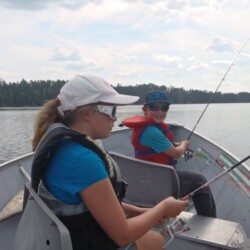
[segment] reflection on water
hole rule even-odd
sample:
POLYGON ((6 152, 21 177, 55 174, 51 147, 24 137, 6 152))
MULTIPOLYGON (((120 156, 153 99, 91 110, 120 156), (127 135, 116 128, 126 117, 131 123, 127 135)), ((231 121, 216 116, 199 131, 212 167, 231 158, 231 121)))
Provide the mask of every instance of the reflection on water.
MULTIPOLYGON (((210 139, 224 148, 240 159, 245 157, 249 154, 250 128, 249 130, 250 118, 249 114, 250 108, 250 104, 210 104, 194 131, 210 139)), ((31 152, 31 140, 33 132, 33 124, 38 110, 0 110, 0 163, 17 157, 27 153, 31 152)), ((171 105, 166 121, 179 123, 192 130, 196 124, 200 116, 206 105, 194 104, 186 104, 184 105, 171 105)), ((118 119, 113 130, 120 129, 119 124, 126 117, 136 114, 142 114, 141 106, 135 105, 118 107, 118 119)), ((246 163, 250 166, 250 160, 246 163)))

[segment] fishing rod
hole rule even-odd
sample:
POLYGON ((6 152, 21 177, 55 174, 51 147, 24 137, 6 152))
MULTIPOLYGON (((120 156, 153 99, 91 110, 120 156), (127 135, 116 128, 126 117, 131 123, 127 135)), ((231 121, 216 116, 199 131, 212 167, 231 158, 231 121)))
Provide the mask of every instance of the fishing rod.
POLYGON ((250 155, 246 157, 237 163, 226 170, 222 172, 213 178, 209 181, 208 181, 202 185, 201 186, 190 193, 183 198, 181 199, 189 199, 187 198, 191 197, 198 191, 209 186, 209 185, 223 176, 231 171, 250 158, 250 155))
MULTIPOLYGON (((162 228, 162 232, 164 236, 170 236, 170 238, 168 242, 167 241, 163 248, 164 249, 174 240, 175 236, 174 237, 174 232, 177 231, 177 232, 183 230, 183 227, 185 223, 185 219, 184 221, 180 216, 178 219, 178 217, 172 221, 172 224, 169 218, 164 222, 163 223, 162 228)), ((237 163, 221 173, 205 183, 198 188, 193 191, 184 197, 182 198, 180 198, 180 200, 184 200, 189 198, 193 196, 196 192, 204 188, 209 186, 209 185, 223 176, 250 158, 250 155, 249 155, 237 163)))
POLYGON ((210 98, 205 108, 199 118, 196 124, 193 129, 190 133, 187 139, 187 140, 191 140, 190 139, 194 131, 204 114, 206 110, 211 102, 211 101, 218 90, 222 83, 225 79, 230 70, 234 64, 234 63, 241 53, 243 49, 249 40, 248 38, 241 48, 238 53, 234 58, 232 62, 227 70, 224 75, 216 89, 212 96, 210 98))

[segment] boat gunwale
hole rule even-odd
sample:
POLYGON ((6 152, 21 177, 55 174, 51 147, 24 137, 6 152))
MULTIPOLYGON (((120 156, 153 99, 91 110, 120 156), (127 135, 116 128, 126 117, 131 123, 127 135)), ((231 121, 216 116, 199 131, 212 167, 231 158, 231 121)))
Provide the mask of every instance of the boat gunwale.
POLYGON ((30 153, 25 154, 17 157, 13 159, 7 161, 0 164, 0 170, 6 167, 8 167, 8 165, 12 165, 12 164, 17 162, 21 160, 23 161, 24 160, 27 158, 27 160, 30 156, 34 155, 34 152, 30 152, 30 153))

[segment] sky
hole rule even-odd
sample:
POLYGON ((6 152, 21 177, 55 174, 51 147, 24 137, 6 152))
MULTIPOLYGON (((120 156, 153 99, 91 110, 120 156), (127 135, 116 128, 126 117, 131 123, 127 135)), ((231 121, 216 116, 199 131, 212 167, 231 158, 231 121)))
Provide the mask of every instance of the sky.
POLYGON ((169 87, 215 91, 221 82, 219 91, 224 93, 231 92, 250 92, 250 0, 244 0, 110 0, 0 0, 0 79, 9 82, 19 82, 23 79, 28 80, 67 80, 78 74, 85 74, 96 75, 103 78, 115 87, 119 82, 122 86, 152 83, 169 87))

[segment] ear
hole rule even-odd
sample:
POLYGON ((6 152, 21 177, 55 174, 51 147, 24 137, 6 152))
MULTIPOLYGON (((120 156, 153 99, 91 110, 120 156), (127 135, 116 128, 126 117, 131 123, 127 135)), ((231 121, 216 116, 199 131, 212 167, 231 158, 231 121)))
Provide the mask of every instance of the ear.
POLYGON ((145 105, 144 107, 143 105, 142 110, 145 116, 147 116, 147 113, 148 109, 145 105))
POLYGON ((87 122, 91 120, 93 113, 93 111, 91 110, 81 110, 79 113, 80 120, 81 118, 82 120, 87 122))

